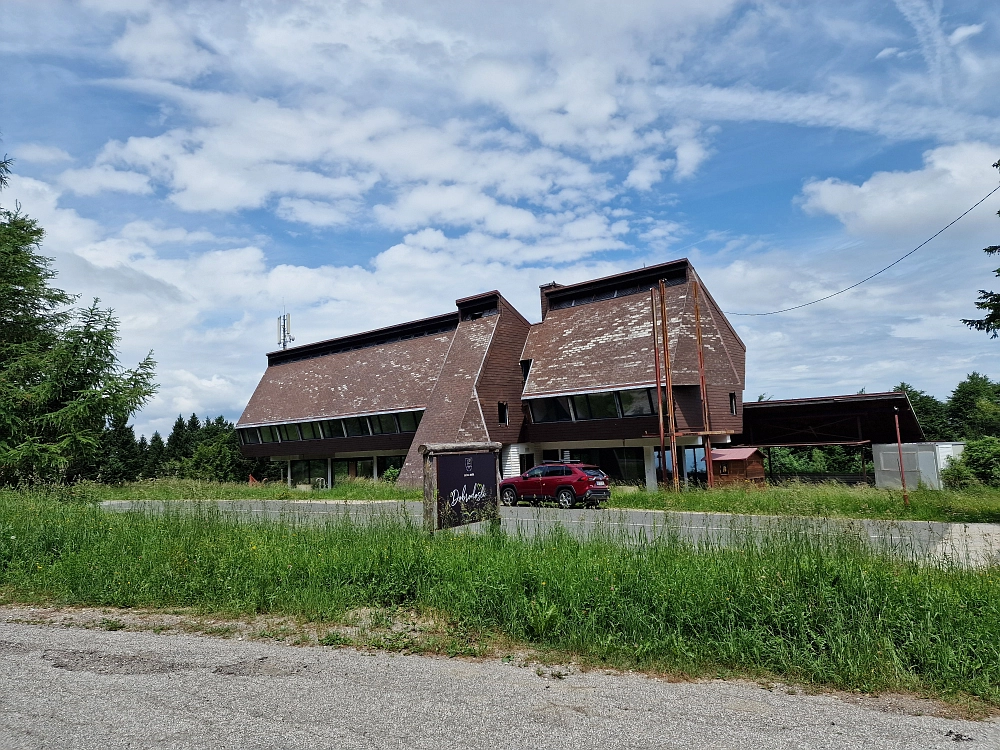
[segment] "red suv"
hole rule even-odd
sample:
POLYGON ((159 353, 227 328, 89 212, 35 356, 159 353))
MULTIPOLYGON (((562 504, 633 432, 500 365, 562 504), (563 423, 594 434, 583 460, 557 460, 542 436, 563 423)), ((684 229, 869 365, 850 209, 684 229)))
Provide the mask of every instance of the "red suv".
POLYGON ((558 462, 534 467, 520 476, 504 479, 500 484, 500 498, 503 505, 514 506, 520 499, 533 503, 544 500, 555 500, 561 508, 573 508, 577 503, 597 507, 599 503, 611 499, 608 477, 599 467, 568 462, 558 462))

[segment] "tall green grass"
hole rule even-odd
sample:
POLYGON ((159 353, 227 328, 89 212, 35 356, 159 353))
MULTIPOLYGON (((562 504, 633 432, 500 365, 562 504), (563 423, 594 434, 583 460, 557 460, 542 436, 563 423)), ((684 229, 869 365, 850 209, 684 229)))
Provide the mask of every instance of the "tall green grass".
MULTIPOLYGON (((904 509, 901 492, 865 486, 850 486, 836 483, 810 484, 794 482, 765 488, 737 487, 709 490, 693 489, 680 493, 613 490, 610 507, 665 510, 725 512, 742 514, 785 515, 957 522, 1000 522, 1000 488, 979 487, 960 491, 936 491, 917 489, 911 492, 911 508, 904 509)), ((391 483, 360 480, 340 483, 329 490, 302 492, 279 483, 252 486, 242 483, 223 483, 176 479, 159 479, 120 485, 106 485, 88 482, 71 485, 39 485, 23 490, 0 490, 0 497, 20 498, 29 497, 88 502, 149 500, 154 501, 192 500, 243 500, 420 501, 422 490, 404 488, 391 483)))
POLYGON ((972 523, 977 522, 1000 523, 1000 488, 978 487, 960 491, 944 490, 913 489, 910 493, 911 504, 909 510, 904 507, 902 492, 863 485, 851 486, 833 482, 818 484, 791 482, 763 488, 748 486, 713 489, 692 489, 680 493, 666 492, 613 492, 611 507, 687 511, 722 512, 742 514, 787 515, 856 518, 891 519, 972 523))
POLYGON ((342 482, 329 489, 304 492, 279 482, 264 484, 228 483, 172 478, 164 478, 115 485, 92 482, 82 482, 68 485, 52 484, 31 485, 21 489, 0 488, 0 496, 14 499, 27 497, 65 501, 90 502, 151 500, 156 501, 197 500, 322 500, 379 501, 422 500, 422 490, 406 489, 391 483, 360 479, 342 482))
POLYGON ((791 530, 761 539, 747 536, 728 548, 693 547, 675 538, 629 545, 609 535, 580 541, 557 531, 531 540, 501 533, 425 535, 399 514, 362 524, 343 519, 322 527, 287 522, 239 519, 211 504, 153 513, 107 513, 94 505, 0 497, 0 591, 7 600, 119 606, 184 607, 235 614, 280 613, 315 620, 335 620, 354 607, 404 607, 439 612, 457 626, 498 634, 538 647, 576 653, 591 661, 700 674, 724 671, 763 673, 866 691, 902 688, 969 694, 1000 705, 1000 571, 929 567, 876 554, 851 537, 818 538, 791 530))

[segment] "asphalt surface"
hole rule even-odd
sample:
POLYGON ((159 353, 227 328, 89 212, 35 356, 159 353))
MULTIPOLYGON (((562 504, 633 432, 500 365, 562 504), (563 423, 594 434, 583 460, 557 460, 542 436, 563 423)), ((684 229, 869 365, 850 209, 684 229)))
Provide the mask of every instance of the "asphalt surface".
POLYGON ((50 748, 486 748, 741 748, 763 750, 770 748, 903 748, 1000 747, 1000 725, 900 713, 829 694, 805 695, 777 685, 771 689, 744 682, 673 683, 640 675, 535 668, 494 661, 483 662, 175 635, 31 625, 0 621, 0 749, 15 750, 50 748))
MULTIPOLYGON (((847 532, 868 540, 873 547, 909 558, 942 560, 946 559, 979 566, 1000 563, 1000 524, 954 524, 934 522, 861 520, 744 516, 719 513, 608 509, 603 510, 516 506, 501 508, 501 524, 506 532, 531 536, 559 526, 575 536, 583 538, 595 534, 612 534, 627 542, 676 535, 695 543, 725 544, 739 534, 801 532, 816 535, 847 532)), ((193 503, 191 507, 215 504, 224 511, 255 518, 286 519, 318 523, 345 516, 364 522, 385 515, 404 515, 418 525, 422 523, 422 504, 418 502, 376 502, 370 503, 304 500, 290 501, 243 500, 193 503)), ((107 510, 116 511, 162 507, 158 502, 110 501, 103 505, 107 510)), ((469 529, 474 533, 482 529, 475 525, 469 529)))

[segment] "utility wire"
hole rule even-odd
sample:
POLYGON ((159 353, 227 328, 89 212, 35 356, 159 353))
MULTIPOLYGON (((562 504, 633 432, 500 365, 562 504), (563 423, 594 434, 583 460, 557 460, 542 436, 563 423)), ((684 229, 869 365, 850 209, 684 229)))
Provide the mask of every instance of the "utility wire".
POLYGON ((913 249, 885 267, 852 285, 833 293, 815 300, 786 308, 767 312, 749 313, 725 312, 724 314, 734 316, 768 316, 788 312, 825 301, 851 290, 867 282, 896 265, 922 248, 970 213, 1000 189, 999 185, 958 217, 913 249))

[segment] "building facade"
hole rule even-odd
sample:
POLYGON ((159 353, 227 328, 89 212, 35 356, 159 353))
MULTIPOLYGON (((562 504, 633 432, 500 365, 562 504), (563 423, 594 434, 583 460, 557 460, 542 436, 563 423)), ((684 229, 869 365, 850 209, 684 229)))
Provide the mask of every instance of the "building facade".
POLYGON ((551 283, 540 288, 542 321, 532 325, 496 291, 456 300, 456 310, 441 316, 269 353, 268 367, 238 423, 244 455, 286 462, 289 482, 300 484, 362 476, 379 477, 390 467, 400 469, 399 483, 420 485, 422 465, 417 449, 421 444, 474 441, 502 442, 501 473, 509 477, 545 460, 579 460, 599 465, 616 481, 652 487, 662 478, 654 343, 662 351, 661 327, 654 323, 650 293, 663 280, 677 432, 679 470, 685 478, 705 476, 703 443, 707 432, 716 445, 741 432, 746 348, 686 259, 567 286, 551 283), (703 392, 710 422, 704 420, 703 392))

